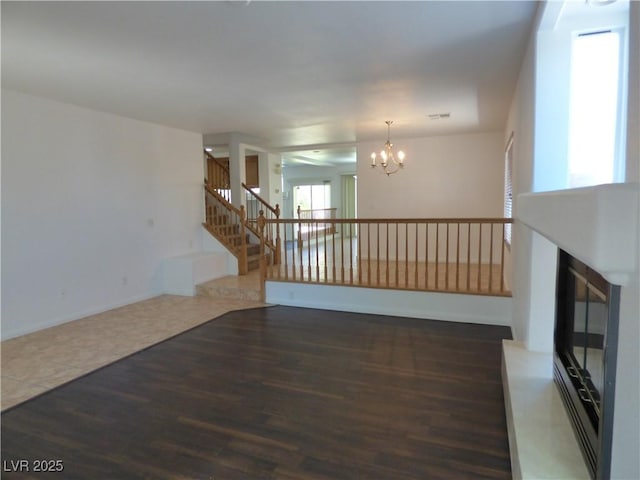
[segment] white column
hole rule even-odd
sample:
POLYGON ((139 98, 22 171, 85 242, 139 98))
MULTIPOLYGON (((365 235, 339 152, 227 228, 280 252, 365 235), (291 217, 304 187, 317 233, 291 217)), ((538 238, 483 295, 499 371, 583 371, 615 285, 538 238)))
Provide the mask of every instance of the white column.
POLYGON ((530 284, 531 288, 529 310, 525 343, 528 350, 542 352, 552 352, 554 343, 556 284, 558 247, 537 232, 532 232, 530 276, 530 284))
POLYGON ((230 180, 232 204, 238 208, 242 205, 246 205, 246 200, 242 183, 246 181, 246 173, 245 146, 240 142, 236 136, 232 134, 230 139, 229 148, 229 160, 230 180))
POLYGON ((265 152, 259 152, 259 176, 260 196, 273 207, 278 203, 282 209, 282 178, 281 155, 265 152))
POLYGON ((272 193, 270 172, 272 168, 269 161, 269 156, 268 152, 258 152, 258 171, 260 194, 261 197, 270 204, 272 204, 271 199, 271 193, 272 193))

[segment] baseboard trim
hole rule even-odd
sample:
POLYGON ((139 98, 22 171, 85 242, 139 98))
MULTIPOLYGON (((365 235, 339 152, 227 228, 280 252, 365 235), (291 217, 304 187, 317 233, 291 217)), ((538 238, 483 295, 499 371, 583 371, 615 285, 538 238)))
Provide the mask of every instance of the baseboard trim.
POLYGON ((77 312, 72 315, 33 323, 30 323, 26 328, 8 329, 3 327, 0 335, 2 341, 8 340, 14 338, 25 335, 56 326, 81 319, 89 316, 103 313, 107 311, 156 297, 158 293, 151 293, 147 294, 135 296, 121 302, 117 302, 99 307, 77 312))
POLYGON ((511 327, 511 297, 495 297, 483 295, 472 295, 445 293, 376 289, 327 285, 301 284, 286 282, 266 282, 266 303, 340 311, 344 311, 458 322, 507 326, 511 327))

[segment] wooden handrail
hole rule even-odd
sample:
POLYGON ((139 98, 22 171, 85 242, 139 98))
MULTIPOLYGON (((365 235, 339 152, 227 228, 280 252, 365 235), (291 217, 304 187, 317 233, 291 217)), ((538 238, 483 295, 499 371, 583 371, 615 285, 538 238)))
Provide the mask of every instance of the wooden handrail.
POLYGON ((241 214, 241 208, 236 207, 221 195, 213 188, 209 185, 205 183, 204 187, 207 192, 215 197, 226 205, 228 209, 239 215, 241 214))
POLYGON ((231 202, 231 191, 229 170, 214 157, 205 150, 204 152, 207 158, 207 178, 205 179, 205 183, 216 189, 219 194, 224 197, 226 201, 231 202))
POLYGON ((492 223, 510 224, 513 223, 513 219, 509 218, 475 217, 471 217, 457 218, 454 217, 450 218, 397 218, 393 219, 387 218, 369 218, 345 219, 341 218, 331 219, 266 219, 266 223, 296 224, 301 223, 317 223, 322 224, 326 223, 347 224, 364 224, 387 223, 393 224, 416 223, 492 223))
POLYGON ((234 206, 229 202, 212 187, 209 185, 205 184, 205 209, 206 217, 203 226, 209 232, 217 239, 238 259, 238 273, 242 275, 248 273, 247 235, 245 230, 246 226, 246 213, 243 205, 239 208, 234 206))
POLYGON ((272 212, 278 219, 280 214, 278 203, 276 207, 272 207, 269 203, 251 189, 244 183, 241 183, 242 187, 252 196, 264 207, 272 212))
POLYGON ((204 150, 205 155, 209 158, 213 160, 216 164, 218 166, 226 172, 230 179, 230 174, 229 170, 226 165, 225 165, 221 163, 212 155, 208 152, 209 151, 204 150))
POLYGON ((505 226, 514 223, 511 218, 470 217, 460 218, 403 218, 315 219, 311 218, 275 219, 261 215, 258 221, 259 229, 276 233, 276 257, 281 261, 264 266, 263 280, 328 284, 424 291, 434 291, 503 296, 510 296, 504 276, 510 274, 505 269, 505 226))

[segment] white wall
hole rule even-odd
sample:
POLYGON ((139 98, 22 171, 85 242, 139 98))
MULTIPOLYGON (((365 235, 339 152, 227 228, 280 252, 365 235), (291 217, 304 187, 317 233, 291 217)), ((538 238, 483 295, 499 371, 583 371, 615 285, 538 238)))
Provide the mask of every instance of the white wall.
POLYGON ((2 335, 3 339, 153 296, 161 290, 160 266, 164 258, 197 251, 202 247, 201 226, 203 207, 201 182, 203 176, 201 135, 129 119, 10 91, 2 90, 2 335))
MULTIPOLYGON (((406 152, 405 169, 390 176, 384 175, 378 166, 374 170, 370 166, 370 153, 380 146, 380 142, 358 143, 357 153, 358 197, 358 218, 436 218, 503 217, 504 177, 504 157, 505 143, 502 132, 491 133, 443 136, 394 140, 396 146, 406 152)), ((478 224, 472 226, 469 242, 467 225, 461 225, 459 240, 457 226, 451 225, 448 246, 445 224, 439 230, 437 243, 435 224, 429 230, 429 261, 434 262, 436 258, 436 244, 439 248, 437 259, 444 262, 448 251, 450 261, 455 262, 458 256, 466 261, 469 243, 471 247, 471 258, 475 263, 480 255, 482 263, 497 263, 501 260, 502 226, 483 227, 482 238, 482 252, 478 252, 479 239, 478 224)), ((415 244, 416 236, 414 226, 410 226, 407 231, 409 239, 405 239, 405 226, 398 231, 399 259, 405 260, 405 245, 410 261, 416 260, 415 244)), ((386 256, 386 231, 383 227, 379 232, 374 229, 369 240, 374 258, 379 250, 382 259, 386 256)), ((395 229, 390 228, 389 258, 396 258, 395 229)), ((418 229, 419 245, 423 245, 426 234, 422 225, 418 229)), ((416 259, 422 261, 425 257, 424 248, 420 246, 416 259)), ((364 259, 369 256, 365 248, 361 254, 364 259)), ((362 232, 364 238, 366 230, 364 226, 362 232)))
POLYGON ((640 133, 640 89, 640 5, 636 2, 631 2, 630 6, 629 25, 629 43, 628 90, 627 117, 627 145, 626 182, 640 182, 640 133))
POLYGON ((537 35, 536 101, 535 144, 535 174, 533 180, 533 191, 541 192, 567 188, 568 178, 569 132, 571 73, 571 49, 574 32, 590 31, 609 28, 620 28, 626 25, 628 16, 623 12, 609 13, 607 9, 593 10, 587 9, 586 13, 578 16, 566 17, 558 3, 546 7, 537 35), (589 13, 597 10, 597 14, 589 13))
MULTIPOLYGON (((508 116, 505 137, 505 143, 513 133, 513 163, 512 167, 513 213, 515 218, 518 210, 517 194, 525 192, 530 192, 532 188, 533 157, 535 112, 535 71, 536 45, 534 33, 530 38, 522 63, 518 81, 508 116)), ((530 280, 532 232, 524 227, 520 222, 516 221, 513 227, 512 236, 512 245, 509 258, 512 268, 512 331, 515 340, 525 341, 528 326, 527 320, 530 303, 530 280)))
MULTIPOLYGON (((639 259, 635 276, 630 285, 622 289, 621 295, 617 374, 617 381, 615 397, 614 432, 612 450, 612 478, 617 479, 640 478, 640 408, 640 331, 640 245, 636 245, 639 251, 635 258, 639 259)), ((627 144, 626 181, 640 183, 640 14, 640 2, 631 1, 630 5, 629 26, 629 53, 627 120, 627 144)))
POLYGON ((535 98, 536 111, 535 122, 535 159, 532 191, 548 191, 566 188, 568 176, 570 75, 571 43, 571 32, 542 29, 537 33, 535 86, 537 94, 535 98))
POLYGON ((469 295, 449 293, 378 289, 369 288, 270 281, 266 283, 266 302, 283 305, 339 311, 345 311, 447 321, 482 324, 509 326, 510 320, 511 298, 482 295, 469 295))
POLYGON ((406 153, 405 169, 388 177, 380 173, 380 167, 370 168, 370 153, 381 148, 383 141, 358 143, 357 150, 358 199, 358 217, 363 218, 404 218, 457 217, 503 217, 504 165, 504 153, 505 143, 502 132, 430 137, 425 138, 395 139, 395 145, 406 153))
MULTIPOLYGON (((514 194, 549 191, 568 188, 568 159, 571 45, 573 32, 601 27, 614 27, 626 24, 626 16, 618 14, 614 15, 603 14, 565 19, 562 15, 561 3, 546 3, 540 13, 529 47, 512 107, 506 134, 515 131, 514 139, 525 135, 524 144, 517 147, 514 170, 517 177, 514 187, 514 194)), ((554 278, 556 266, 556 253, 545 241, 529 230, 516 225, 514 232, 514 270, 516 274, 514 281, 514 330, 516 338, 525 342, 527 348, 537 351, 551 351, 553 345, 554 289, 549 287, 548 278, 554 278)), ((514 205, 514 218, 518 218, 517 196, 514 205)))
MULTIPOLYGON (((562 188, 566 185, 567 128, 562 119, 567 119, 568 108, 560 106, 565 100, 568 105, 568 68, 565 62, 565 49, 552 50, 558 39, 552 32, 538 33, 541 23, 548 22, 541 7, 529 40, 509 114, 504 138, 514 134, 513 181, 513 214, 515 221, 511 254, 513 269, 513 338, 523 342, 529 350, 551 352, 555 303, 554 290, 549 288, 549 278, 555 278, 556 253, 554 248, 550 248, 546 240, 533 232, 519 221, 518 194, 562 188), (554 92, 554 81, 558 83, 554 92)), ((546 4, 546 8, 554 8, 556 4, 546 4)))
MULTIPOLYGON (((518 219, 519 212, 517 195, 522 193, 547 191, 567 188, 568 128, 568 111, 570 92, 570 49, 573 30, 593 29, 598 26, 611 28, 626 24, 626 17, 619 14, 563 19, 561 4, 552 2, 544 4, 540 11, 522 67, 516 92, 512 104, 505 134, 507 136, 514 132, 514 218, 518 219)), ((553 330, 548 323, 552 320, 555 299, 552 291, 548 287, 548 278, 553 278, 556 264, 555 253, 529 229, 523 227, 516 222, 512 254, 513 268, 515 275, 513 287, 514 325, 514 336, 525 343, 530 350, 551 351, 553 330)))
MULTIPOLYGON (((619 339, 618 378, 615 404, 611 478, 620 479, 640 478, 640 459, 637 454, 640 449, 640 412, 637 407, 640 402, 640 324, 637 319, 640 308, 640 266, 638 264, 635 279, 622 290, 619 339)), ((549 295, 548 282, 548 273, 540 273, 550 269, 542 265, 552 255, 544 241, 537 249, 533 232, 520 223, 516 221, 513 244, 514 279, 513 296, 513 325, 514 337, 533 348, 548 349, 553 332, 547 320, 540 321, 540 308, 548 310, 549 302, 539 297, 549 295), (540 275, 532 275, 534 263, 540 275), (548 251, 540 256, 540 250, 548 251)), ((537 98, 546 94, 536 86, 536 46, 537 34, 534 30, 524 59, 505 132, 506 138, 513 130, 515 139, 514 166, 514 195, 522 193, 553 188, 544 177, 544 161, 534 162, 534 139, 539 133, 540 122, 534 122, 535 115, 549 115, 552 109, 535 110, 537 98), (535 175, 541 180, 534 182, 535 175)), ((631 9, 629 71, 627 115, 627 149, 626 182, 640 182, 640 140, 638 122, 640 115, 640 76, 639 68, 640 34, 640 2, 630 2, 631 9)), ((541 152, 545 151, 540 143, 536 142, 536 160, 541 152)), ((517 196, 514 205, 514 215, 518 215, 517 196)), ((553 143, 551 135, 548 140, 553 143)))

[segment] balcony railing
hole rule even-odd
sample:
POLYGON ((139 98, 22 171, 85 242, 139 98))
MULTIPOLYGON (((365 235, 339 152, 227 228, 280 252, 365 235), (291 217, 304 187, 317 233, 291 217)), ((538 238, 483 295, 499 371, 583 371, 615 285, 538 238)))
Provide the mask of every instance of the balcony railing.
POLYGON ((262 268, 262 281, 279 281, 424 291, 436 291, 505 296, 511 295, 505 283, 505 226, 513 223, 511 219, 497 218, 382 219, 265 219, 258 223, 277 239, 279 253, 275 262, 265 259, 262 268), (297 233, 301 231, 310 232, 302 241, 297 233))
POLYGON ((317 222, 307 223, 308 220, 336 219, 337 208, 310 209, 304 210, 298 205, 297 212, 297 218, 303 222, 298 222, 298 226, 297 233, 299 245, 302 248, 304 240, 308 240, 318 234, 331 234, 335 233, 335 223, 317 222))

